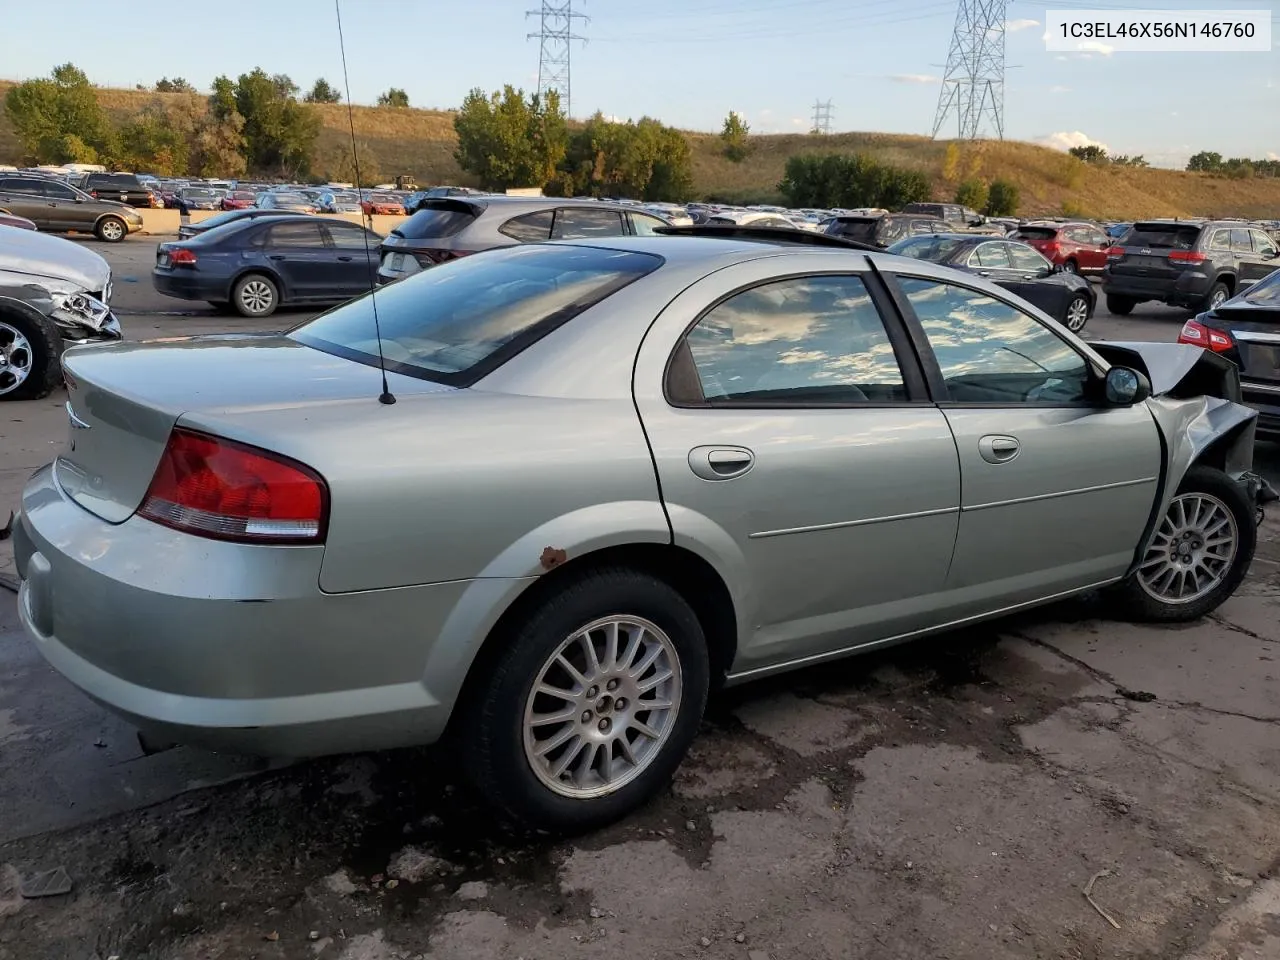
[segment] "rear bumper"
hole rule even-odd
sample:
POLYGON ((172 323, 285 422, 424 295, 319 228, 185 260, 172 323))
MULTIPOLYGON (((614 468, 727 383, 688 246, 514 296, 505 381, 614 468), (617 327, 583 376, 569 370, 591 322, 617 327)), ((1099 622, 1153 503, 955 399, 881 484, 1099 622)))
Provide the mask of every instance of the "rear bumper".
POLYGON ((1260 439, 1280 439, 1280 384, 1258 384, 1245 380, 1241 380, 1242 401, 1259 412, 1256 431, 1257 435, 1260 439))
POLYGON ((51 465, 28 481, 13 533, 20 586, 18 607, 21 623, 43 658, 84 693, 159 739, 230 751, 279 756, 305 756, 428 743, 440 738, 469 663, 491 620, 459 618, 456 610, 505 594, 513 582, 464 581, 346 594, 324 594, 317 585, 323 547, 249 547, 190 537, 136 517, 119 524, 104 522, 64 496, 51 465))
POLYGON ((1193 308, 1200 307, 1213 285, 1214 277, 1197 270, 1187 269, 1176 278, 1145 277, 1126 274, 1114 274, 1109 266, 1102 271, 1102 286, 1104 295, 1127 297, 1137 301, 1157 301, 1180 307, 1193 308))
POLYGON ((170 297, 191 300, 229 300, 229 286, 226 279, 207 277, 198 273, 186 272, 153 270, 152 276, 154 288, 159 292, 170 297))

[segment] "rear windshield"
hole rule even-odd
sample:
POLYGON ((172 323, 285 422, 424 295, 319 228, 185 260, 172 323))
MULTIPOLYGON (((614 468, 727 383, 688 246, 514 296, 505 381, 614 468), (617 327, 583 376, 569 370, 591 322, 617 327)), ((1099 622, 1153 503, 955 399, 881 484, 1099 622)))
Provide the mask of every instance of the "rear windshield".
POLYGON ((474 221, 483 209, 476 205, 454 200, 436 200, 427 202, 404 222, 394 229, 392 233, 405 239, 432 239, 452 236, 474 221))
POLYGON ((1124 238, 1126 246, 1189 249, 1194 245, 1200 232, 1199 225, 1190 224, 1185 225, 1150 223, 1136 223, 1124 238))
POLYGON ((663 259, 654 255, 592 247, 531 245, 499 249, 439 265, 341 306, 290 331, 291 338, 319 350, 373 366, 379 363, 374 311, 375 297, 386 369, 418 378, 465 386, 512 357, 560 325, 661 265, 663 259))
POLYGON ((204 219, 199 222, 199 226, 203 229, 208 230, 229 222, 234 222, 249 219, 240 211, 228 211, 204 219))
POLYGON ((1280 306, 1280 270, 1276 270, 1260 281, 1255 284, 1242 296, 1246 302, 1273 306, 1280 306))
POLYGON ((876 230, 882 218, 836 218, 827 228, 827 234, 868 243, 874 241, 876 230))
POLYGON ((88 179, 90 183, 95 184, 108 185, 124 187, 141 186, 140 182, 135 175, 129 174, 91 174, 88 179))
POLYGON ((898 255, 934 262, 944 262, 966 241, 962 239, 925 236, 902 240, 892 245, 887 252, 898 255))
POLYGON ((1054 227, 1020 227, 1012 234, 1012 238, 1024 240, 1043 240, 1052 239, 1057 236, 1058 228, 1054 227))

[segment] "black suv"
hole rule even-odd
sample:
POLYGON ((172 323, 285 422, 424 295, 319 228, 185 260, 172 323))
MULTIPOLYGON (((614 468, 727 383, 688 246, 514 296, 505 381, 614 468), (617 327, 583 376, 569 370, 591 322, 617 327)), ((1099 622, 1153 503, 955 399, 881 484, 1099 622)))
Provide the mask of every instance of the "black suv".
POLYGON ((1112 314, 1127 315, 1139 302, 1158 301, 1195 310, 1211 310, 1280 267, 1276 243, 1259 224, 1227 220, 1162 220, 1137 222, 1109 250, 1101 281, 1108 309, 1112 314))
POLYGON ((979 225, 985 222, 983 216, 973 209, 956 203, 912 202, 903 207, 901 213, 925 215, 949 222, 954 225, 961 226, 965 225, 972 226, 979 225))
POLYGON ((832 235, 884 248, 908 237, 954 232, 959 224, 948 223, 936 217, 908 214, 859 215, 842 215, 834 217, 826 226, 825 233, 832 235))
POLYGON ((143 184, 134 173, 90 173, 84 179, 80 188, 95 198, 100 199, 117 201, 131 206, 149 208, 157 205, 155 192, 143 184))

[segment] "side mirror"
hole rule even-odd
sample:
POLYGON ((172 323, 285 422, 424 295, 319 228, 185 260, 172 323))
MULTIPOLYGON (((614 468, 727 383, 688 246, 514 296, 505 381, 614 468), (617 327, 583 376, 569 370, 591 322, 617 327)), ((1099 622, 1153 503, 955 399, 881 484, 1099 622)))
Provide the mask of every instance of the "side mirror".
POLYGON ((1120 366, 1113 366, 1107 372, 1105 380, 1105 397, 1108 404, 1115 406, 1131 406, 1148 398, 1151 394, 1151 384, 1145 375, 1131 368, 1120 366))
POLYGON ((86 201, 83 197, 78 196, 74 198, 74 202, 78 204, 84 203, 86 201))

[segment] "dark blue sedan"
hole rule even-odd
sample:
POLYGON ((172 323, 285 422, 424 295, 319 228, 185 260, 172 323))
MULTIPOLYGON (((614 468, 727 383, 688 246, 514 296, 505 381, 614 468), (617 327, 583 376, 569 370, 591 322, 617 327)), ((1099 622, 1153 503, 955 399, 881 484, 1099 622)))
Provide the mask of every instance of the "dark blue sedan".
POLYGON ((376 274, 381 236, 357 224, 337 219, 283 215, 233 222, 188 239, 159 244, 152 276, 155 288, 165 295, 188 300, 203 300, 221 308, 230 305, 245 317, 265 318, 282 305, 340 302, 370 290, 376 274))

